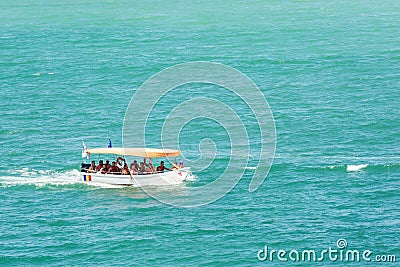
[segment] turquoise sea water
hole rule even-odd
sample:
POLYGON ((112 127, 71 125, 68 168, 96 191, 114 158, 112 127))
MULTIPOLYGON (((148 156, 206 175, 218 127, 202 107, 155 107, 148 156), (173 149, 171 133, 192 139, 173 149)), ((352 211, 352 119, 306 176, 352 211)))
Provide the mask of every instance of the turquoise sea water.
MULTIPOLYGON (((371 250, 374 255, 395 255, 400 262, 400 145, 400 94, 400 1, 252 1, 241 3, 230 1, 150 1, 68 1, 61 3, 50 1, 1 1, 0 6, 0 203, 0 265, 81 265, 246 266, 283 264, 276 259, 260 263, 256 253, 266 245, 271 249, 299 250, 336 248, 336 240, 345 238, 350 249, 371 250), (88 186, 77 181, 83 140, 90 147, 107 145, 110 137, 116 147, 120 145, 125 111, 134 92, 151 76, 167 67, 191 61, 213 61, 233 67, 247 75, 259 86, 269 103, 275 119, 277 138, 276 156, 268 177, 257 191, 249 193, 248 188, 253 170, 247 169, 243 178, 229 194, 212 204, 192 209, 176 208, 162 204, 137 189, 88 186), (360 171, 349 171, 352 165, 360 167, 360 171)), ((196 173, 199 179, 183 187, 193 187, 213 181, 229 159, 223 150, 229 140, 224 131, 213 122, 199 120, 192 123, 182 132, 185 154, 196 158, 200 139, 216 137, 215 144, 223 149, 209 169, 196 173)), ((205 86, 200 93, 199 87, 177 91, 172 99, 183 99, 192 94, 207 94, 236 105, 232 96, 213 93, 212 87, 205 86)), ((168 112, 172 101, 160 101, 159 112, 168 112)), ((157 140, 159 120, 150 129, 150 138, 157 140)), ((257 129, 249 127, 249 135, 256 134, 257 129)), ((320 265, 333 265, 326 258, 320 265)), ((257 141, 251 147, 257 152, 257 141)))

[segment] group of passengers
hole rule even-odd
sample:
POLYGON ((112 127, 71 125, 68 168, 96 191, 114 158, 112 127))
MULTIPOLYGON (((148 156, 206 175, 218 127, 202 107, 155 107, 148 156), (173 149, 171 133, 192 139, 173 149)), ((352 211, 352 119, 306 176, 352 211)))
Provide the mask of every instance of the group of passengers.
POLYGON ((144 158, 143 161, 138 164, 137 160, 134 160, 129 167, 124 158, 119 157, 110 164, 110 162, 107 158, 105 165, 102 159, 96 167, 95 161, 92 161, 90 166, 88 172, 94 173, 111 174, 119 174, 126 175, 133 174, 131 175, 144 174, 162 173, 166 170, 171 170, 178 169, 183 167, 183 163, 178 166, 176 162, 172 165, 172 168, 168 168, 164 166, 164 161, 161 161, 159 167, 155 168, 152 163, 152 159, 149 159, 149 162, 147 162, 147 158, 144 158))

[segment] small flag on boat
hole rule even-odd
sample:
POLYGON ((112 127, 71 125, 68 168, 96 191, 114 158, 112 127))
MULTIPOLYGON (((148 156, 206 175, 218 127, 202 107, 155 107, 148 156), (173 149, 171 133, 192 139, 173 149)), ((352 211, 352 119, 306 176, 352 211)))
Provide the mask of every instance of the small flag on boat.
POLYGON ((83 180, 86 181, 91 181, 91 175, 83 175, 83 180))
POLYGON ((83 142, 82 154, 82 158, 84 158, 88 156, 87 153, 87 149, 85 143, 83 142))
POLYGON ((112 143, 110 138, 109 141, 108 148, 112 148, 112 143))

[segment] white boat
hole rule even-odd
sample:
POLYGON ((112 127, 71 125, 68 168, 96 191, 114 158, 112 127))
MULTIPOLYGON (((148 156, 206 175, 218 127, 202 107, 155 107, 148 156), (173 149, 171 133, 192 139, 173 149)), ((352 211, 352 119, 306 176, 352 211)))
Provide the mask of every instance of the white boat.
MULTIPOLYGON (((82 181, 90 183, 92 182, 99 183, 103 183, 115 185, 122 185, 139 187, 146 186, 160 186, 181 184, 185 181, 194 179, 189 167, 175 169, 170 171, 151 173, 129 174, 128 175, 104 173, 99 172, 95 173, 88 172, 88 164, 82 164, 81 173, 82 181)), ((175 157, 180 155, 180 150, 145 148, 116 148, 102 148, 86 149, 86 153, 90 155, 94 154, 105 155, 131 156, 147 158, 154 158, 175 157)))

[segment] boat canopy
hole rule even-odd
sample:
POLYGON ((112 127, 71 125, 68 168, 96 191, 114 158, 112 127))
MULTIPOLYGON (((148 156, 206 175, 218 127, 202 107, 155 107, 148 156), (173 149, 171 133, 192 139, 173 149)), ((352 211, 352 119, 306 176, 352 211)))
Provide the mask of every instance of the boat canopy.
POLYGON ((99 148, 87 149, 86 152, 92 154, 111 154, 129 156, 134 156, 151 158, 172 157, 181 155, 179 150, 166 149, 144 148, 125 148, 113 147, 111 148, 99 148))

